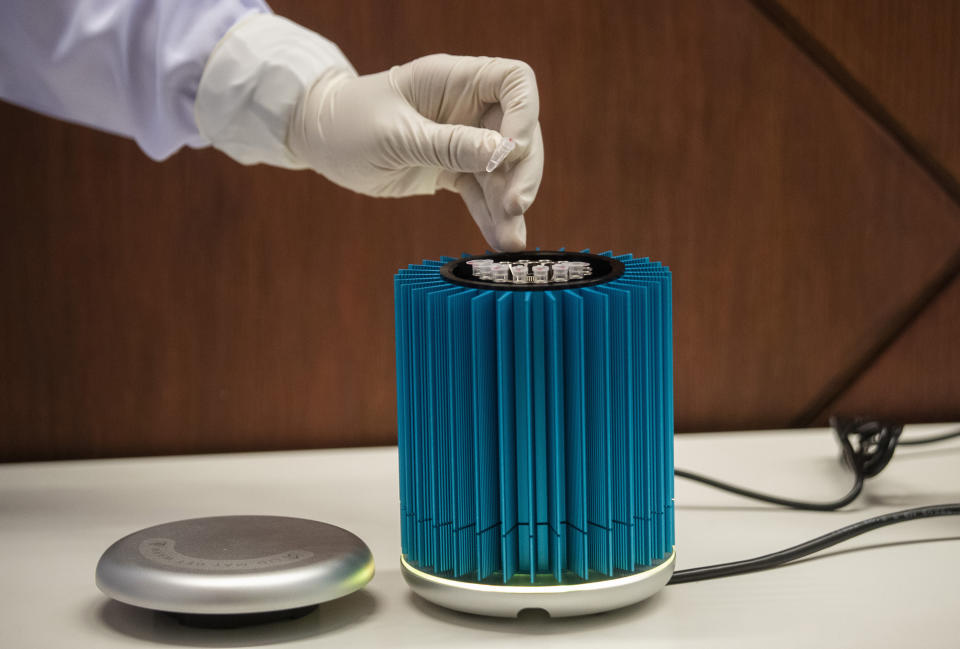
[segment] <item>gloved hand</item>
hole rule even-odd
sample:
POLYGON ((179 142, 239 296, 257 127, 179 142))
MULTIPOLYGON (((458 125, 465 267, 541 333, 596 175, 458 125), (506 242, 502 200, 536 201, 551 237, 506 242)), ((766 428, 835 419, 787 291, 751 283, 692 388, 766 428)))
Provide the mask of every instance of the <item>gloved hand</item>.
POLYGON ((523 250, 527 239, 523 215, 535 198, 542 175, 543 146, 538 119, 539 104, 535 79, 530 66, 514 60, 431 55, 377 74, 358 76, 331 42, 284 19, 262 15, 243 20, 226 35, 208 61, 198 93, 195 111, 200 130, 214 145, 245 164, 264 162, 294 168, 310 167, 339 185, 373 196, 402 196, 432 193, 441 188, 459 192, 489 244, 499 250, 523 250), (484 170, 502 137, 512 138, 517 146, 492 174, 484 170))

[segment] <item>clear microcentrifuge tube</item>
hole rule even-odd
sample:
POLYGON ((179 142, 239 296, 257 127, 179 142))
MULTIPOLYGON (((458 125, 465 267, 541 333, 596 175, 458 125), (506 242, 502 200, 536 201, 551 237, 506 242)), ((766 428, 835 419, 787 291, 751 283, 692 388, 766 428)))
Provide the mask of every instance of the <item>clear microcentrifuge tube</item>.
POLYGON ((569 277, 569 266, 567 262, 556 262, 553 266, 553 281, 562 282, 568 281, 569 277))
POLYGON ((524 283, 526 280, 527 272, 527 268, 525 264, 516 264, 511 266, 510 265, 510 269, 514 283, 524 283))
POLYGON ((501 263, 493 263, 490 268, 493 281, 498 282, 504 282, 508 281, 508 265, 501 263))
POLYGON ((548 279, 549 267, 543 264, 539 264, 533 267, 533 274, 535 283, 547 283, 548 279))
POLYGON ((493 264, 493 261, 489 259, 477 259, 473 260, 468 260, 466 263, 471 266, 473 276, 478 276, 482 275, 484 270, 488 270, 488 267, 493 264))
POLYGON ((502 138, 492 155, 486 167, 487 172, 493 172, 516 147, 515 141, 511 138, 502 138))

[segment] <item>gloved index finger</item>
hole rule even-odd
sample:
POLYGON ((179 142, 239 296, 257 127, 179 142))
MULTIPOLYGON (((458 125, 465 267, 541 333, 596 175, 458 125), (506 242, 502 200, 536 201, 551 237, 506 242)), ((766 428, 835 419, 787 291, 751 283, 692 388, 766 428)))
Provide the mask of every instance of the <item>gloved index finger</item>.
POLYGON ((479 99, 486 103, 499 103, 503 111, 503 116, 500 131, 504 136, 514 138, 521 149, 525 149, 531 142, 539 117, 539 98, 535 75, 532 68, 524 62, 511 59, 492 58, 484 60, 476 75, 478 85, 477 90, 479 99))

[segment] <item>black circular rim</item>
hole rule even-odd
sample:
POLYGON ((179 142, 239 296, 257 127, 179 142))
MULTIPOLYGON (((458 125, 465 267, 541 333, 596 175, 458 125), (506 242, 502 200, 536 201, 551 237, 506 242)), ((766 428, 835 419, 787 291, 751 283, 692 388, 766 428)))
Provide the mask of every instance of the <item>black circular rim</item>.
POLYGON ((589 253, 560 251, 523 251, 467 256, 449 262, 440 268, 440 274, 447 282, 473 288, 506 291, 540 291, 563 290, 593 286, 609 282, 621 277, 625 271, 625 265, 620 261, 611 257, 589 253), (467 262, 477 259, 490 259, 496 262, 515 262, 521 259, 563 261, 584 261, 590 263, 593 272, 589 277, 560 283, 536 284, 514 284, 510 282, 500 283, 475 278, 472 273, 472 268, 467 262))

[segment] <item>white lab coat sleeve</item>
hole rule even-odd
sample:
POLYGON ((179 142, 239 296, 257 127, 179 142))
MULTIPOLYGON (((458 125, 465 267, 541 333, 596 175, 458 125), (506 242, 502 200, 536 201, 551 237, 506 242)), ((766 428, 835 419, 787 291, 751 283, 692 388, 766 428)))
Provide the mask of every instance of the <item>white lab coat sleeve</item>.
POLYGON ((238 22, 252 14, 271 12, 265 0, 1 0, 0 5, 0 98, 45 114, 133 138, 148 156, 161 161, 185 145, 198 148, 210 145, 207 139, 200 135, 194 117, 194 104, 205 64, 220 39, 238 22))

